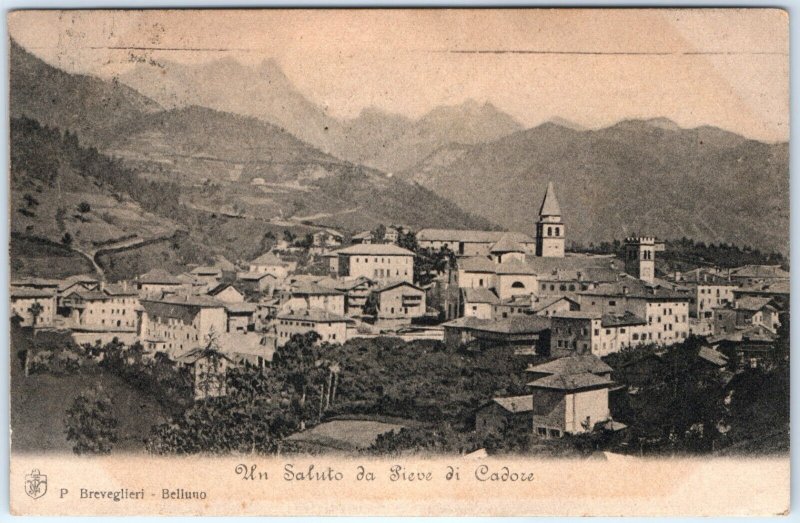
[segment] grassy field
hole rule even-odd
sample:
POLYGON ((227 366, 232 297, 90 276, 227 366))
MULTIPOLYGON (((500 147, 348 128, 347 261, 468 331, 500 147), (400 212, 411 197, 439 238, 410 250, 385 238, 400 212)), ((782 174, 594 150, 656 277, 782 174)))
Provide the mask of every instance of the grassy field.
POLYGON ((132 387, 123 380, 99 367, 93 367, 80 373, 61 377, 48 374, 35 374, 25 378, 17 353, 29 343, 27 332, 12 329, 11 365, 10 420, 12 430, 11 441, 12 452, 72 452, 72 445, 66 438, 64 425, 65 413, 79 393, 99 383, 112 399, 118 424, 119 441, 114 448, 114 452, 139 452, 143 450, 143 440, 149 432, 151 426, 165 420, 167 414, 155 399, 132 387))
POLYGON ((94 274, 94 268, 89 260, 77 253, 63 246, 41 239, 12 235, 10 242, 10 256, 12 277, 35 276, 53 278, 63 278, 71 275, 82 274, 94 274))
POLYGON ((286 439, 292 442, 301 444, 302 448, 331 449, 345 451, 354 451, 368 448, 373 444, 379 435, 393 430, 398 431, 405 427, 401 424, 367 420, 333 420, 316 426, 306 431, 296 433, 286 439))

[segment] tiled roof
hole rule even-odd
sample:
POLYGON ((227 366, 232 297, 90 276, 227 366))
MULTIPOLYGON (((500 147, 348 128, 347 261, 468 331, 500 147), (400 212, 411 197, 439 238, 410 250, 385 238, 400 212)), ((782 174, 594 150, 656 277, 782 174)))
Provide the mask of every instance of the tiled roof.
POLYGON ((123 296, 138 295, 138 292, 133 285, 125 285, 121 283, 114 283, 110 284, 107 284, 103 291, 112 296, 123 296))
POLYGON ((502 238, 491 247, 490 253, 509 253, 511 252, 524 253, 525 251, 521 244, 516 241, 511 237, 510 233, 505 233, 502 238))
POLYGON ((480 303, 497 304, 499 300, 496 294, 491 290, 487 288, 466 288, 462 289, 465 303, 480 303))
POLYGON ((166 296, 159 299, 142 299, 141 303, 158 303, 182 306, 206 308, 220 308, 224 307, 224 304, 208 296, 192 295, 193 296, 181 295, 172 295, 170 296, 166 296))
POLYGON ((278 279, 273 275, 268 273, 246 272, 241 273, 237 273, 237 279, 242 280, 257 281, 267 277, 274 279, 278 279))
POLYGON ((342 292, 336 289, 310 282, 300 282, 300 283, 293 285, 290 291, 292 295, 334 295, 336 296, 344 294, 342 292))
POLYGON ((337 254, 352 255, 368 255, 401 256, 412 256, 415 254, 408 250, 392 244, 357 244, 333 252, 337 254))
POLYGON ((555 296, 548 298, 543 298, 531 304, 532 308, 534 312, 538 312, 543 310, 563 300, 570 302, 575 305, 579 305, 577 301, 567 296, 555 296))
POLYGON ((257 304, 248 302, 225 302, 224 305, 225 308, 229 313, 240 314, 254 313, 257 309, 257 304))
POLYGON ((318 309, 305 309, 301 310, 284 312, 277 315, 277 319, 282 320, 293 320, 315 322, 343 322, 352 323, 354 320, 326 311, 318 309))
POLYGON ((481 319, 472 317, 460 318, 457 320, 465 320, 461 322, 450 321, 444 324, 446 326, 463 328, 476 331, 489 332, 505 334, 537 334, 550 328, 550 319, 536 316, 518 316, 516 317, 493 320, 481 319))
POLYGON ((178 285, 182 282, 174 276, 162 269, 154 269, 138 277, 139 283, 148 284, 178 285))
POLYGON ((613 382, 607 378, 602 377, 588 372, 583 373, 567 374, 557 374, 549 375, 528 383, 529 386, 536 388, 544 388, 569 391, 587 388, 598 388, 612 386, 613 382))
POLYGON ((514 259, 497 265, 494 271, 498 274, 521 275, 537 275, 536 271, 528 264, 522 261, 514 259))
POLYGON ((769 307, 775 309, 771 304, 773 298, 767 297, 744 296, 736 300, 736 309, 750 311, 758 311, 765 307, 769 307))
POLYGON ((18 278, 11 281, 11 287, 53 287, 55 288, 59 286, 60 282, 59 280, 42 278, 34 277, 27 277, 23 278, 18 278))
POLYGON ((216 286, 210 290, 206 293, 211 296, 216 296, 229 287, 232 288, 241 294, 244 293, 239 289, 232 283, 221 283, 216 286))
POLYGON ((372 231, 364 231, 359 233, 352 236, 353 239, 369 239, 373 238, 373 234, 372 231))
POLYGON ((613 283, 604 283, 591 290, 582 291, 578 294, 589 296, 618 297, 625 297, 652 300, 662 300, 666 299, 674 301, 688 301, 690 297, 689 293, 676 291, 658 286, 651 286, 646 284, 640 280, 633 278, 626 278, 621 281, 613 283))
POLYGON ((720 367, 725 366, 728 362, 727 358, 721 353, 714 349, 709 347, 704 346, 699 349, 698 357, 720 367))
POLYGON ((494 273, 496 269, 496 264, 488 258, 483 256, 476 256, 470 257, 459 258, 457 261, 458 268, 467 272, 477 272, 494 273))
POLYGON ((533 243, 536 241, 525 233, 516 232, 468 230, 448 229, 422 229, 415 235, 418 241, 464 242, 471 243, 493 243, 497 242, 504 236, 508 235, 511 240, 518 243, 533 243))
POLYGON ((586 355, 579 355, 560 358, 536 365, 529 366, 526 370, 530 372, 553 374, 570 374, 587 372, 597 374, 610 373, 613 369, 596 356, 588 354, 586 355))
POLYGON ((590 320, 599 319, 603 316, 600 312, 586 311, 579 311, 565 311, 557 312, 552 315, 553 318, 576 319, 590 320))
POLYGON ((790 273, 784 270, 778 265, 746 265, 731 270, 730 273, 731 277, 760 278, 776 278, 789 279, 790 273))
POLYGON ((374 288, 374 292, 381 293, 389 290, 399 286, 405 286, 413 288, 419 291, 425 291, 422 288, 409 282, 403 280, 399 280, 401 281, 389 282, 375 289, 374 288))
POLYGON ((222 270, 218 267, 206 266, 200 266, 191 270, 190 273, 194 275, 213 275, 215 276, 220 274, 222 270))
POLYGON ((28 298, 32 299, 37 298, 51 298, 55 296, 53 292, 54 291, 50 291, 42 289, 37 289, 21 287, 12 287, 10 293, 11 298, 23 299, 28 298))
POLYGON ((790 281, 786 280, 780 280, 774 282, 743 287, 734 290, 734 293, 769 294, 784 294, 788 295, 790 292, 790 281))
POLYGON ((533 410, 533 404, 532 395, 523 395, 525 396, 501 397, 493 398, 493 402, 497 404, 507 411, 515 414, 529 412, 533 410))
POLYGON ((251 265, 273 266, 277 266, 284 267, 288 265, 287 263, 280 259, 280 258, 270 251, 270 252, 265 253, 250 262, 251 265))

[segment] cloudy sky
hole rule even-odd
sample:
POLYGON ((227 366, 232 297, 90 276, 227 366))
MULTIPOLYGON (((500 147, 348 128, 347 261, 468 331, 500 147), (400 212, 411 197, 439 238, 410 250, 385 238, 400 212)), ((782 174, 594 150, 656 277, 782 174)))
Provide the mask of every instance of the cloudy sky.
POLYGON ((140 58, 194 63, 229 57, 252 66, 272 57, 303 94, 338 117, 354 117, 367 106, 416 117, 438 105, 454 105, 469 99, 491 102, 529 127, 558 116, 591 128, 606 125, 625 118, 665 116, 688 128, 709 123, 765 141, 788 140, 788 15, 778 10, 498 10, 198 11, 15 12, 9 15, 9 33, 22 45, 46 61, 67 70, 110 77, 124 70, 140 58))

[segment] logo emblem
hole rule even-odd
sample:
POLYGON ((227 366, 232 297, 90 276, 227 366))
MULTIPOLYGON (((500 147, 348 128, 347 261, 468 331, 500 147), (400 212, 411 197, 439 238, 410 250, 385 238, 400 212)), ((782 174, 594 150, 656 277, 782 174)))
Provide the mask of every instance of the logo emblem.
POLYGON ((33 469, 31 473, 25 476, 25 490, 27 495, 34 499, 37 499, 43 496, 47 491, 47 476, 40 474, 39 469, 33 469))

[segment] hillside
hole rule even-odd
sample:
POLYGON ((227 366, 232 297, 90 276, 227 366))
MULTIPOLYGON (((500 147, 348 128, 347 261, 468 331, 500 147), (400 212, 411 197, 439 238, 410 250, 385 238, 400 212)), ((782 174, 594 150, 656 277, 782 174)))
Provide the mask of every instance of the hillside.
MULTIPOLYGON (((122 244, 127 245, 173 236, 178 227, 170 218, 147 211, 131 194, 138 196, 151 209, 162 208, 169 195, 164 186, 156 186, 140 181, 118 163, 90 149, 80 146, 76 135, 41 126, 36 120, 11 118, 10 228, 20 247, 16 252, 22 257, 30 258, 28 266, 43 252, 49 252, 54 258, 69 257, 64 253, 56 253, 47 241, 79 251, 89 261, 99 249, 122 244), (25 242, 26 238, 40 240, 41 247, 25 242)), ((23 272, 37 272, 22 264, 12 262, 12 267, 23 272)))
POLYGON ((480 215, 507 228, 532 232, 536 213, 548 181, 554 181, 570 240, 588 244, 641 232, 667 238, 688 237, 705 242, 730 242, 788 254, 789 220, 788 145, 760 143, 717 128, 682 129, 665 118, 647 121, 624 121, 605 129, 581 131, 550 123, 504 137, 492 143, 444 148, 399 175, 445 195, 462 208, 480 215))
POLYGON ((118 129, 143 115, 161 110, 158 104, 127 86, 116 82, 107 82, 91 76, 70 74, 49 65, 26 51, 11 39, 10 44, 10 117, 29 117, 46 126, 77 132, 81 138, 96 143, 111 129, 118 129))
POLYGON ((228 213, 244 218, 268 221, 308 222, 354 230, 374 227, 380 223, 402 223, 415 228, 443 224, 447 226, 491 226, 487 221, 464 213, 450 202, 422 187, 389 177, 378 171, 337 159, 295 138, 278 127, 256 119, 196 106, 190 106, 156 113, 142 117, 106 145, 104 152, 123 159, 145 178, 180 184, 180 203, 190 208, 211 213, 228 213))
POLYGON ((266 60, 256 66, 243 65, 230 57, 201 64, 189 65, 165 60, 140 64, 119 76, 119 80, 170 109, 196 105, 256 118, 276 125, 317 148, 343 159, 393 173, 413 165, 435 150, 452 142, 474 144, 493 140, 522 129, 518 122, 490 104, 481 104, 471 101, 456 106, 438 107, 416 120, 370 108, 354 119, 338 119, 307 98, 296 88, 274 60, 266 60))

